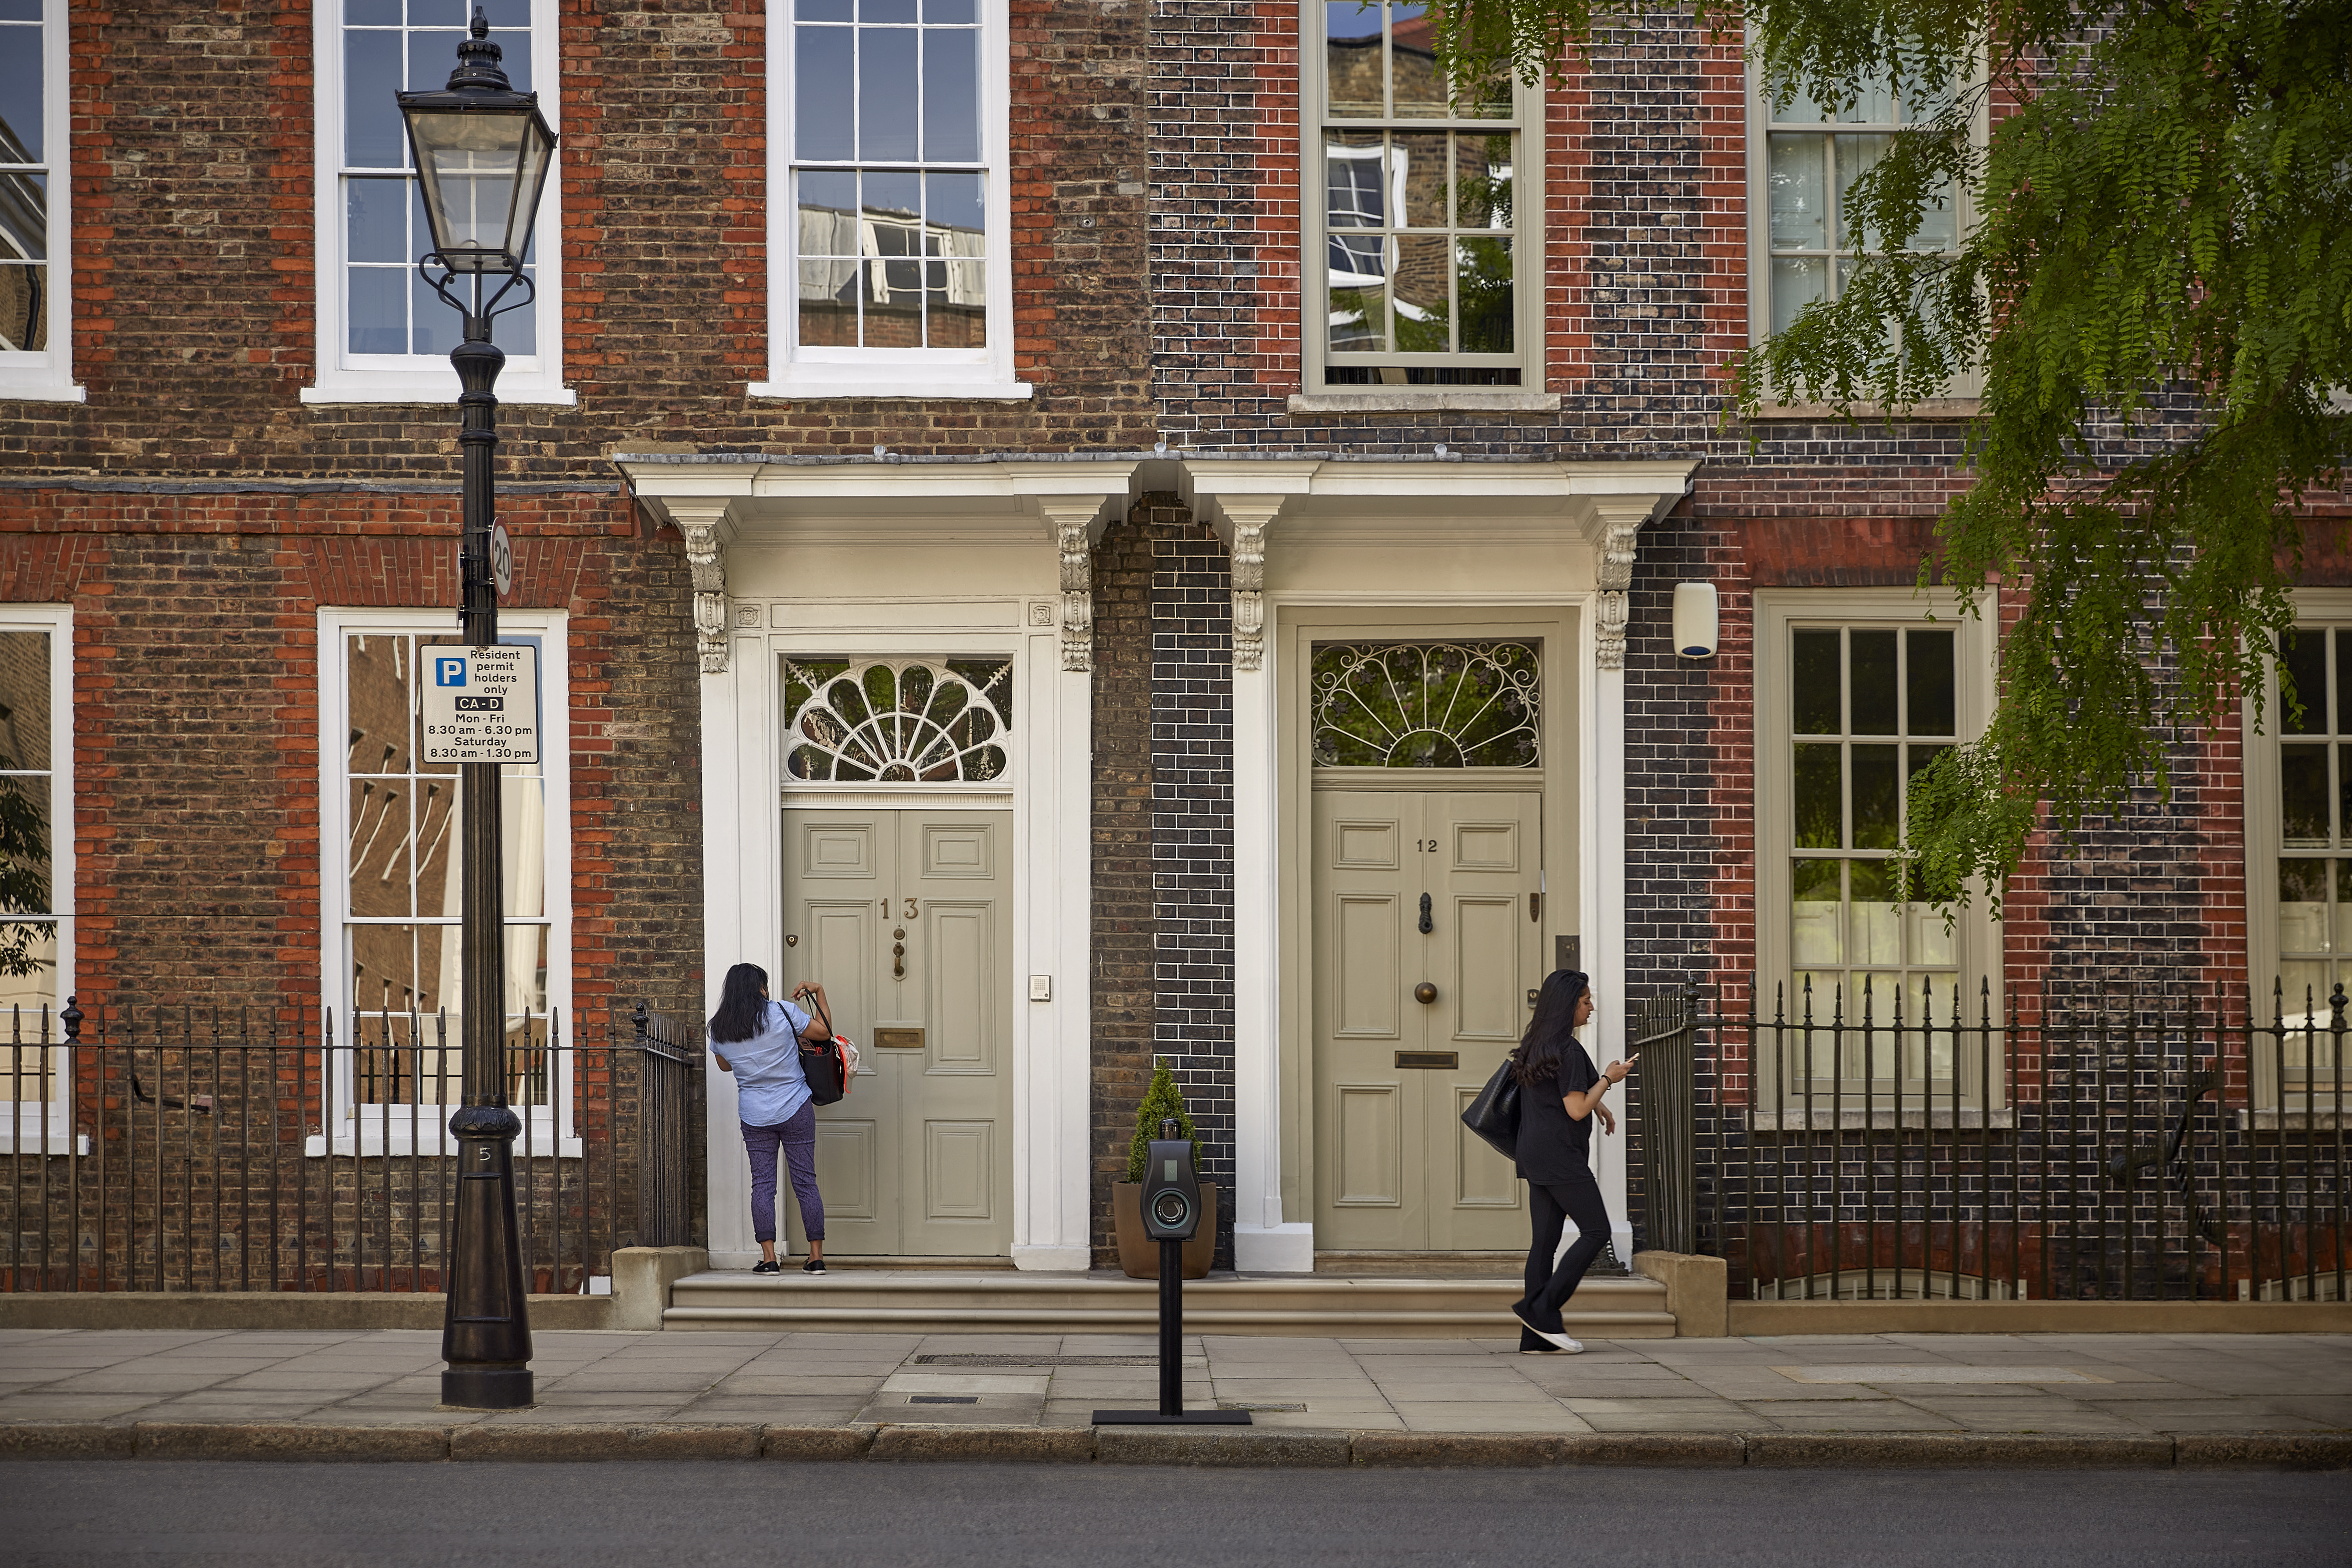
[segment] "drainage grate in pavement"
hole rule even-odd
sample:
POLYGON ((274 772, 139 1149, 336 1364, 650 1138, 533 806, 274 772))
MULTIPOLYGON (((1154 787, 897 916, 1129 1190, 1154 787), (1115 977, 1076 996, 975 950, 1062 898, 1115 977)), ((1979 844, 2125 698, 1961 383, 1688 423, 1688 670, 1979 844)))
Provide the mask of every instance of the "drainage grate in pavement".
POLYGON ((909 1405, 962 1405, 979 1404, 978 1395, 915 1394, 910 1396, 908 1401, 909 1405))
POLYGON ((1157 1356, 1075 1355, 1034 1355, 953 1353, 920 1354, 913 1358, 914 1364, 966 1367, 1029 1367, 1158 1366, 1157 1356))
POLYGON ((1308 1408, 1304 1403, 1261 1403, 1224 1401, 1218 1404, 1218 1409, 1264 1413, 1304 1413, 1308 1408))
POLYGON ((2043 1366, 1997 1367, 1928 1363, 1923 1364, 1869 1365, 1826 1363, 1794 1367, 1784 1366, 1772 1369, 1791 1379, 1805 1384, 2086 1384, 2109 1382, 2105 1377, 2064 1368, 2043 1366))

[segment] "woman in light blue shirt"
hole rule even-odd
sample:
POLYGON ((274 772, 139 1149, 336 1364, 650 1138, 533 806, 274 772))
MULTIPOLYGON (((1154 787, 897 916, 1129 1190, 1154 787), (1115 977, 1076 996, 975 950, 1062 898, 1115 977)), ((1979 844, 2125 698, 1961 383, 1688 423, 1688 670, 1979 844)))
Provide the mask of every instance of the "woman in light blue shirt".
MULTIPOLYGON (((718 1010, 709 1021, 710 1049, 719 1070, 732 1073, 738 1081, 739 1118, 752 1175, 751 1201, 754 1230, 763 1256, 753 1273, 780 1273, 775 1247, 778 1148, 786 1157, 811 1252, 803 1271, 823 1275, 824 1210, 814 1171, 815 1109, 801 1058, 801 1041, 822 1043, 832 1037, 826 1026, 790 1002, 779 1003, 769 998, 767 972, 751 963, 737 963, 727 973, 718 1010)), ((821 1012, 829 1013, 821 984, 805 985, 821 1012)))

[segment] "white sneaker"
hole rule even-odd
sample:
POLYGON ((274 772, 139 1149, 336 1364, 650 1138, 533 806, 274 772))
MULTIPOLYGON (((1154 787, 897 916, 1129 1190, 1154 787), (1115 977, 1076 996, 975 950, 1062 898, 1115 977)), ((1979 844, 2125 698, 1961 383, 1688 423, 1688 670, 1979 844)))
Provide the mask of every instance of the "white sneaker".
POLYGON ((1543 1331, 1527 1321, 1517 1306, 1513 1306, 1512 1314, 1528 1331, 1546 1342, 1558 1352, 1569 1353, 1580 1353, 1583 1348, 1580 1342, 1561 1332, 1543 1331))

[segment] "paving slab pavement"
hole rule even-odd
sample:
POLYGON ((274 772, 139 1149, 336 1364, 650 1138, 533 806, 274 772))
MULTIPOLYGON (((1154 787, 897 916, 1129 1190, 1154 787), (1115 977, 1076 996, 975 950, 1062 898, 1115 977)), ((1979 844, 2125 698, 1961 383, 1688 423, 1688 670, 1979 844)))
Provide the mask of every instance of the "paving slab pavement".
MULTIPOLYGON (((1968 1453, 1969 1442, 2074 1443, 2084 1454, 2271 1455, 2276 1462, 2352 1464, 2352 1335, 1896 1335, 1590 1342, 1583 1355, 1518 1355, 1511 1340, 1359 1341, 1191 1335, 1185 1342, 1187 1405, 1251 1409, 1264 1439, 1213 1448, 1221 1434, 1202 1429, 1181 1443, 1117 1437, 1100 1458, 1168 1453, 1193 1462, 1323 1463, 1360 1435, 1363 1454, 1485 1453, 1488 1464, 1557 1438, 1564 1462, 1601 1462, 1593 1443, 1710 1436, 1748 1462, 1775 1462, 1907 1435, 1911 1453, 1968 1453), (1412 1433, 1445 1439, 1422 1451, 1392 1447, 1412 1433)), ((1004 1457, 1029 1444, 1040 1457, 1070 1458, 1098 1406, 1150 1406, 1157 1395, 1156 1343, 1148 1336, 544 1331, 534 1336, 540 1404, 530 1410, 486 1414, 438 1406, 438 1336, 415 1331, 162 1332, 17 1330, 0 1331, 0 1452, 35 1453, 114 1443, 122 1454, 217 1454, 242 1442, 254 1456, 419 1457, 432 1441, 365 1436, 371 1431, 440 1432, 437 1457, 523 1458, 666 1452, 691 1458, 824 1451, 892 1457, 1004 1457), (457 1438, 510 1429, 516 1438, 457 1438)))

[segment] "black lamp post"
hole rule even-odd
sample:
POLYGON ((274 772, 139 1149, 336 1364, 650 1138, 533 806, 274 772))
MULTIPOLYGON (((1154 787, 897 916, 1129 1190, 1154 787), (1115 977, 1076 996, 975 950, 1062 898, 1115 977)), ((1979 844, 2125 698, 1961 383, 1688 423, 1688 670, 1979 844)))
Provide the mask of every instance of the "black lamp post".
MULTIPOLYGON (((468 646, 490 647, 497 643, 497 592, 490 557, 494 517, 495 382, 505 357, 490 340, 494 315, 530 303, 535 291, 522 270, 535 211, 556 142, 531 94, 513 91, 478 9, 445 90, 398 93, 435 246, 419 268, 443 300, 464 314, 464 340, 450 356, 460 381, 463 516, 460 621, 468 646), (500 303, 520 283, 524 292, 510 304, 500 303)), ((500 763, 462 764, 462 1103, 448 1122, 458 1149, 457 1189, 447 1271, 442 1403, 478 1409, 516 1408, 535 1402, 526 1291, 516 1216, 511 1144, 521 1125, 508 1103, 505 1082, 500 763)))

